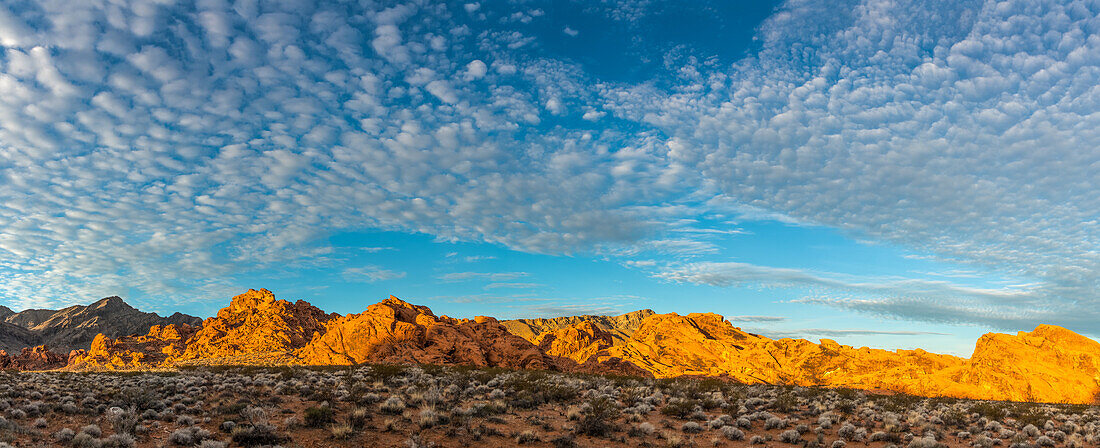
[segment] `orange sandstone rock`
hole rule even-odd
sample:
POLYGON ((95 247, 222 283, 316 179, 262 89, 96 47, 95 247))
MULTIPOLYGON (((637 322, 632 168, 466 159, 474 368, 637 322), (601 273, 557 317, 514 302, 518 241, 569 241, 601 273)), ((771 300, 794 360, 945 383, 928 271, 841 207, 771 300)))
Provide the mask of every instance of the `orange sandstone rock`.
POLYGON ((68 363, 69 368, 81 368, 119 370, 136 370, 160 367, 165 367, 168 360, 175 355, 182 353, 186 346, 186 339, 196 333, 198 329, 186 324, 177 325, 171 324, 163 326, 154 325, 146 335, 135 335, 111 338, 101 334, 96 337, 88 350, 75 350, 69 354, 68 363))
POLYGON ((268 353, 281 354, 304 347, 316 333, 325 331, 325 323, 338 315, 330 315, 302 300, 292 303, 285 300, 277 300, 271 292, 265 289, 250 290, 233 298, 229 306, 220 310, 216 316, 205 320, 200 330, 186 342, 186 347, 177 355, 171 357, 169 361, 178 362, 192 360, 227 358, 268 353))
POLYGON ((24 347, 18 355, 10 356, 6 351, 0 350, 0 369, 23 370, 49 370, 59 368, 65 366, 66 360, 63 356, 53 352, 44 346, 24 347))
POLYGON ((323 332, 319 332, 307 345, 295 353, 306 364, 334 364, 347 365, 368 362, 446 364, 515 368, 546 369, 557 368, 555 360, 540 351, 531 343, 508 332, 495 318, 480 317, 472 320, 437 317, 426 307, 412 305, 392 296, 382 302, 372 305, 363 313, 349 315, 330 321, 323 332))

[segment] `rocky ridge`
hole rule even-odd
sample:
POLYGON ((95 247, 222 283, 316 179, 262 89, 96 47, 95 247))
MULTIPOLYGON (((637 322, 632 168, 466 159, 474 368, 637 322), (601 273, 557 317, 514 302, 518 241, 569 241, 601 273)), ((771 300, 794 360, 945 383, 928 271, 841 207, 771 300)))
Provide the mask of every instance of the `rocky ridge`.
POLYGON ((773 339, 743 331, 716 314, 708 313, 681 315, 671 313, 649 315, 626 339, 607 345, 607 340, 582 331, 547 331, 536 338, 554 341, 545 348, 558 356, 585 357, 594 352, 596 361, 613 358, 636 365, 660 378, 683 376, 717 376, 748 383, 838 387, 892 391, 920 395, 1002 400, 1085 403, 1094 403, 1100 390, 1100 343, 1060 327, 1043 325, 1030 332, 1020 332, 1016 335, 988 334, 980 338, 970 359, 915 350, 887 350, 851 347, 825 338, 818 343, 802 339, 773 339))
POLYGON ((154 325, 184 324, 197 325, 202 322, 199 318, 179 313, 164 318, 155 313, 142 312, 130 306, 118 297, 108 297, 86 306, 77 305, 58 310, 36 309, 14 312, 7 308, 0 309, 0 349, 15 352, 27 346, 43 345, 59 353, 66 353, 75 349, 87 349, 98 334, 103 334, 109 337, 117 337, 135 334, 144 334, 154 325))
POLYGON ((303 301, 276 300, 269 290, 251 290, 239 296, 197 330, 166 326, 143 336, 97 337, 91 349, 70 358, 69 369, 136 369, 194 364, 279 364, 352 365, 362 363, 442 364, 654 376, 661 378, 684 376, 714 376, 741 382, 886 390, 929 396, 948 396, 984 399, 1084 403, 1093 402, 1100 387, 1100 343, 1059 327, 1044 326, 1014 335, 988 333, 979 340, 970 359, 918 350, 888 350, 850 347, 825 338, 818 343, 802 339, 772 339, 736 328, 717 313, 657 314, 647 310, 616 317, 585 316, 557 319, 500 322, 488 316, 465 320, 436 315, 426 307, 414 305, 391 296, 357 314, 327 314, 303 301))

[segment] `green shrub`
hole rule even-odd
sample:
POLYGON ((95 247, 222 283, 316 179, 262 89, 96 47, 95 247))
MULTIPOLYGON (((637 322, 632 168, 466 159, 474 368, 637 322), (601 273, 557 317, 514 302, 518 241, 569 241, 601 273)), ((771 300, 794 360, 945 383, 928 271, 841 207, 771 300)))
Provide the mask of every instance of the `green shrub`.
POLYGON ((334 416, 334 411, 330 406, 308 407, 304 412, 304 422, 306 426, 313 427, 319 427, 335 421, 334 416))

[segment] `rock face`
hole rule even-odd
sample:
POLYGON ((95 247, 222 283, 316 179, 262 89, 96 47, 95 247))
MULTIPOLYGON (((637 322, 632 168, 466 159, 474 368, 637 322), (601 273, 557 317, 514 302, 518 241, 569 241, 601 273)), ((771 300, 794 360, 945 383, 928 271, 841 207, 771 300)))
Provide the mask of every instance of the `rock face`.
POLYGON ((24 347, 18 355, 10 356, 6 351, 0 350, 0 370, 48 370, 60 368, 65 366, 67 361, 65 357, 51 351, 44 346, 37 346, 33 347, 24 347))
POLYGON ((25 347, 37 345, 41 339, 39 335, 22 327, 6 322, 0 321, 0 350, 16 352, 25 347))
POLYGON ((198 318, 178 313, 168 317, 162 317, 154 313, 146 313, 133 308, 118 297, 107 297, 87 306, 73 306, 59 310, 33 309, 15 313, 5 308, 10 314, 0 310, 0 319, 5 325, 0 325, 0 349, 5 349, 13 352, 29 345, 46 345, 55 350, 66 353, 71 350, 88 348, 95 337, 101 333, 111 337, 145 333, 154 325, 182 324, 197 325, 202 321, 198 318))
POLYGON ((540 350, 552 356, 567 358, 579 363, 584 363, 594 356, 604 352, 613 345, 614 337, 608 332, 594 323, 582 321, 556 330, 544 332, 536 341, 540 350))
MULTIPOLYGON (((198 329, 188 325, 153 326, 145 336, 97 336, 88 350, 74 351, 68 359, 70 369, 139 369, 190 364, 281 364, 348 365, 363 363, 414 363, 557 370, 659 377, 716 376, 743 382, 887 390, 927 396, 948 396, 984 399, 1092 403, 1100 390, 1100 344, 1068 330, 1046 325, 1014 335, 988 334, 980 338, 970 359, 915 350, 888 350, 856 348, 825 339, 817 343, 801 339, 773 339, 743 331, 716 314, 656 314, 648 310, 613 317, 589 316, 497 322, 494 318, 457 319, 435 315, 426 307, 413 305, 391 296, 358 314, 330 315, 303 301, 277 300, 269 290, 248 290, 198 329)), ((56 364, 45 349, 34 349, 13 357, 0 357, 0 362, 21 366, 56 364)))
POLYGON ((413 305, 392 296, 382 302, 372 305, 363 313, 349 315, 330 321, 323 333, 319 333, 296 355, 306 364, 330 364, 347 365, 367 362, 400 363, 451 364, 491 367, 542 369, 555 369, 559 367, 556 361, 529 342, 508 332, 506 328, 493 318, 480 317, 473 320, 435 316, 427 307, 413 305))
POLYGON ((979 339, 972 357, 964 367, 947 373, 948 377, 960 386, 946 390, 945 394, 976 397, 995 396, 1017 401, 1095 403, 1100 383, 1100 343, 1060 327, 1049 325, 1041 325, 1031 332, 1019 332, 1015 335, 1001 334, 986 334, 979 339))
POLYGON ((593 324, 611 336, 613 342, 620 343, 630 337, 644 319, 655 314, 652 310, 644 309, 617 316, 608 316, 586 315, 551 318, 519 319, 502 321, 502 323, 509 331, 534 343, 538 343, 538 339, 544 334, 581 323, 593 324))
POLYGON ((339 315, 330 315, 302 300, 293 303, 278 299, 267 289, 251 290, 234 297, 229 306, 220 310, 216 316, 205 320, 201 329, 186 341, 186 346, 180 354, 169 359, 174 362, 197 360, 235 359, 244 356, 281 357, 306 345, 316 333, 325 331, 325 323, 339 315))
POLYGON ((599 320, 546 331, 537 337, 541 348, 550 354, 583 362, 600 361, 609 366, 618 361, 639 367, 659 378, 682 376, 719 376, 747 383, 781 384, 887 390, 927 396, 947 396, 982 399, 1056 402, 1093 403, 1100 391, 1100 344, 1063 328, 1044 325, 1029 333, 1021 332, 1017 335, 987 334, 979 340, 971 359, 930 353, 921 349, 892 351, 846 346, 824 338, 819 345, 803 339, 773 339, 742 331, 714 313, 681 315, 673 314, 648 315, 624 340, 610 340, 600 329, 599 320))
POLYGON ((96 337, 88 350, 75 350, 70 353, 67 364, 70 368, 77 369, 81 368, 115 370, 133 370, 146 369, 164 366, 169 359, 181 355, 186 347, 186 341, 197 332, 199 328, 184 324, 170 324, 165 326, 153 326, 146 335, 134 335, 111 338, 101 334, 96 337))

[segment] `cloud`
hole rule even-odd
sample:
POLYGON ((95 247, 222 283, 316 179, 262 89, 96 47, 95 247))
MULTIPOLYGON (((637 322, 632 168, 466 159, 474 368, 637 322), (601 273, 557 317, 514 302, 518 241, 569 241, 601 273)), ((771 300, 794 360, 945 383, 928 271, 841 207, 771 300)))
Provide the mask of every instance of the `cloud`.
POLYGON ((376 266, 371 265, 362 267, 352 268, 345 269, 342 273, 343 278, 347 281, 352 282, 362 282, 371 283, 388 280, 404 278, 407 274, 404 272, 386 269, 376 266))
MULTIPOLYGON (((348 229, 383 229, 429 234, 442 241, 477 241, 542 254, 603 254, 611 246, 622 259, 710 255, 702 232, 672 232, 683 219, 718 210, 740 210, 740 218, 836 227, 854 238, 880 241, 1028 283, 1016 288, 981 288, 925 280, 844 278, 828 274, 713 266, 669 280, 795 284, 859 293, 857 297, 815 296, 819 303, 908 319, 927 318, 1003 326, 1043 319, 1097 333, 1100 279, 1098 166, 1100 128, 1100 59, 1094 32, 1100 19, 1076 4, 1050 0, 1028 5, 938 1, 787 2, 759 27, 752 52, 731 64, 703 56, 688 42, 640 80, 602 79, 579 59, 550 53, 531 26, 547 19, 541 5, 462 5, 247 2, 230 9, 213 2, 181 5, 145 3, 115 5, 47 0, 4 5, 0 13, 0 282, 0 299, 26 307, 134 291, 154 302, 229 295, 236 276, 329 256, 323 248, 329 234, 348 229)), ((600 12, 631 26, 608 32, 635 33, 650 9, 631 3, 600 12)), ((548 33, 562 40, 559 23, 548 33)))
POLYGON ((773 338, 800 338, 804 339, 813 336, 839 337, 862 336, 951 336, 950 334, 944 333, 920 331, 890 331, 858 329, 824 329, 808 328, 806 329, 780 330, 762 329, 753 329, 752 333, 765 334, 773 338))
POLYGON ((539 288, 545 285, 534 283, 523 283, 509 282, 507 283, 490 283, 483 288, 488 289, 498 289, 502 288, 509 289, 522 289, 539 288))
POLYGON ((505 281, 530 276, 525 272, 455 272, 444 274, 438 277, 440 280, 447 281, 485 280, 496 281, 505 281))
POLYGON ((778 322, 783 321, 787 319, 786 317, 774 316, 754 316, 743 315, 739 316, 725 316, 726 319, 732 322, 778 322))
POLYGON ((1010 285, 992 288, 919 278, 853 276, 844 274, 764 266, 734 262, 702 262, 656 268, 652 276, 666 280, 722 287, 747 286, 796 289, 792 302, 819 305, 864 312, 880 316, 918 321, 955 324, 978 324, 1006 330, 1030 329, 1041 323, 1061 322, 1072 327, 1085 328, 1096 314, 1088 310, 1068 311, 1047 306, 1042 286, 1032 284, 1010 285))

